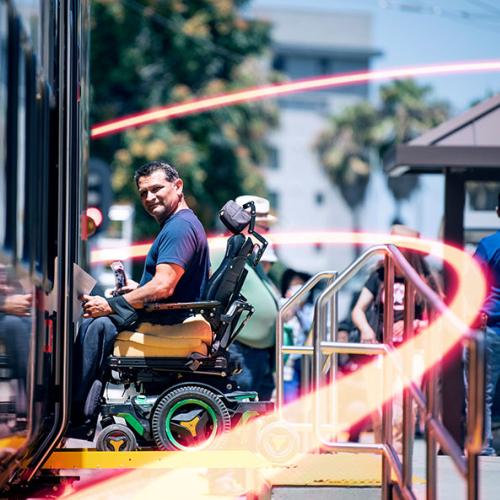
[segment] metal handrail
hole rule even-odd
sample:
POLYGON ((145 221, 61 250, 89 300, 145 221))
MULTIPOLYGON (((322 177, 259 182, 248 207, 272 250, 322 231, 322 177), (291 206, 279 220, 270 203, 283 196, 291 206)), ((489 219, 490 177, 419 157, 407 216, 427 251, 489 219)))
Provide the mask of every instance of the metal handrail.
POLYGON ((284 376, 283 372, 284 368, 283 358, 283 354, 287 353, 292 354, 312 354, 314 348, 306 346, 290 346, 286 348, 283 347, 283 326, 284 324, 283 317, 289 310, 294 305, 322 281, 326 279, 333 279, 339 274, 335 271, 325 271, 318 273, 311 278, 284 303, 279 310, 276 321, 276 394, 275 401, 277 413, 281 414, 281 409, 283 405, 283 382, 284 376))
MULTIPOLYGON (((427 488, 428 498, 435 498, 436 467, 435 452, 436 441, 449 454, 459 473, 467 482, 468 498, 478 498, 478 456, 482 445, 484 410, 484 342, 481 337, 468 335, 467 339, 471 350, 469 396, 469 409, 467 417, 468 438, 465 445, 466 454, 463 458, 461 449, 438 419, 435 398, 436 385, 435 374, 432 383, 434 394, 427 400, 421 391, 412 382, 403 392, 403 452, 402 463, 392 445, 392 404, 384 404, 382 424, 383 448, 383 498, 389 498, 390 494, 391 468, 394 473, 399 490, 403 497, 414 498, 411 481, 411 458, 413 446, 413 418, 412 403, 413 399, 426 411, 426 427, 429 438, 427 444, 427 468, 428 482, 431 486, 427 488), (428 403, 431 407, 429 413, 428 403)), ((358 344, 326 342, 321 338, 327 329, 326 316, 326 306, 333 303, 327 301, 371 258, 376 255, 385 256, 384 276, 384 343, 377 346, 386 354, 391 353, 393 317, 392 301, 394 272, 394 263, 406 279, 404 321, 406 338, 413 336, 414 307, 414 289, 418 290, 434 310, 447 317, 462 334, 468 334, 469 328, 451 312, 441 299, 423 280, 394 245, 378 245, 367 250, 329 285, 316 301, 314 315, 313 359, 313 388, 318 395, 321 384, 321 357, 327 347, 329 352, 340 352, 359 353, 358 344)), ((320 432, 320 400, 317 396, 314 406, 314 419, 313 426, 317 437, 324 447, 340 451, 345 451, 345 445, 324 440, 320 432)), ((355 449, 359 444, 354 443, 348 448, 355 449)), ((331 310, 332 317, 336 315, 336 310, 331 310)), ((385 379, 384 388, 388 387, 385 379)))
MULTIPOLYGON (((468 326, 453 314, 440 298, 423 280, 394 245, 377 245, 367 250, 329 285, 315 302, 313 346, 283 346, 283 314, 302 296, 324 277, 332 277, 335 273, 319 273, 281 307, 276 326, 277 340, 277 407, 279 411, 283 403, 283 353, 295 353, 313 357, 313 388, 318 395, 323 371, 322 356, 341 353, 354 354, 393 354, 392 331, 393 320, 392 297, 395 264, 406 279, 404 324, 405 340, 413 336, 414 306, 414 295, 417 290, 437 313, 446 317, 463 335, 471 350, 470 360, 469 409, 467 416, 467 438, 464 458, 460 448, 439 419, 437 404, 437 367, 429 369, 429 381, 426 395, 411 381, 403 391, 403 453, 401 461, 392 444, 392 404, 383 404, 382 433, 383 443, 371 445, 355 443, 342 443, 326 441, 321 437, 320 408, 320 399, 315 397, 313 428, 323 447, 338 451, 381 454, 383 458, 382 474, 383 498, 390 498, 391 469, 400 493, 405 498, 413 498, 411 459, 413 447, 413 401, 426 412, 427 499, 434 499, 436 492, 436 443, 449 455, 457 470, 467 483, 468 498, 478 498, 478 457, 483 442, 484 394, 484 341, 481 336, 471 335, 468 326), (324 339, 327 331, 327 320, 326 307, 330 305, 330 319, 334 327, 336 318, 336 293, 375 255, 385 256, 384 279, 384 336, 382 344, 342 343, 324 339)), ((385 369, 384 388, 388 387, 387 380, 390 371, 385 369)))

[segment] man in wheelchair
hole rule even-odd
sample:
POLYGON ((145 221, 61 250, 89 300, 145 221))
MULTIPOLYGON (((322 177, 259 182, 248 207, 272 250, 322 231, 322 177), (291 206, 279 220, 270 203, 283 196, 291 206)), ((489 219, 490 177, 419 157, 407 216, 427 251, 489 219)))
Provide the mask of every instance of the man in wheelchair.
POLYGON ((228 241, 225 257, 218 269, 208 281, 209 258, 206 237, 200 222, 186 204, 182 192, 182 182, 175 169, 163 162, 152 162, 138 169, 135 178, 144 208, 163 226, 147 256, 144 273, 140 284, 128 283, 122 294, 107 300, 101 297, 86 296, 82 298, 84 319, 75 346, 72 426, 80 424, 87 438, 93 437, 97 420, 100 414, 102 430, 97 437, 97 448, 103 450, 128 450, 150 446, 173 450, 207 446, 218 436, 228 431, 232 425, 268 410, 270 404, 256 401, 256 393, 239 391, 230 377, 240 369, 231 359, 227 349, 254 310, 239 292, 246 275, 244 264, 251 257, 256 265, 268 243, 254 231, 255 209, 251 204, 249 213, 231 200, 220 212, 221 219, 234 235, 228 241), (103 397, 107 382, 125 384, 126 398, 118 403, 109 402, 103 397), (240 232, 247 228, 260 243, 256 244, 240 232))

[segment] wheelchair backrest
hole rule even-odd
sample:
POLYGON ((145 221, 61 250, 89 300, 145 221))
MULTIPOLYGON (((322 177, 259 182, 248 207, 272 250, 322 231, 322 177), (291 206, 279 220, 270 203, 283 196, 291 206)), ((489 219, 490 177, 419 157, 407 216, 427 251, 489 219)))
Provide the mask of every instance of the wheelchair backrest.
POLYGON ((215 300, 221 303, 223 312, 227 308, 231 301, 232 297, 237 298, 246 275, 245 264, 253 249, 253 244, 251 239, 241 234, 235 234, 228 240, 225 255, 220 265, 208 281, 203 298, 203 300, 215 300))
POLYGON ((234 234, 228 240, 224 257, 221 263, 209 280, 206 286, 202 297, 204 301, 216 301, 220 303, 217 314, 212 313, 204 317, 210 322, 215 335, 212 347, 213 352, 221 349, 225 350, 234 339, 253 312, 253 308, 240 293, 248 272, 244 265, 248 264, 256 267, 268 243, 266 239, 254 230, 256 213, 254 202, 249 202, 242 207, 230 199, 218 213, 223 224, 234 234), (259 242, 255 244, 251 237, 240 233, 245 229, 259 242), (238 322, 243 311, 248 313, 243 323, 238 322), (249 212, 244 209, 249 208, 249 212))

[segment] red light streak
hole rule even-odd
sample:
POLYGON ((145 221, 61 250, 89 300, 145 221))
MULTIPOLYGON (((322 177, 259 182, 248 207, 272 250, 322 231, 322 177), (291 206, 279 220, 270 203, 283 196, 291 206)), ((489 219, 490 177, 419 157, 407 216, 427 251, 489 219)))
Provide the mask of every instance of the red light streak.
POLYGON ((493 72, 500 71, 500 60, 447 63, 406 67, 373 71, 343 74, 336 74, 264 86, 254 87, 226 94, 196 99, 192 101, 157 108, 129 115, 98 124, 91 128, 91 137, 95 139, 120 132, 126 129, 164 120, 180 117, 221 107, 299 92, 312 91, 326 88, 347 86, 374 81, 424 76, 484 72, 493 72))
MULTIPOLYGON (((405 241, 405 238, 381 233, 359 233, 328 231, 309 232, 298 232, 268 233, 264 236, 275 246, 299 245, 330 244, 347 244, 370 245, 380 244, 392 242, 405 241)), ((119 248, 97 249, 91 251, 90 256, 90 262, 93 264, 118 260, 136 259, 145 257, 152 243, 151 241, 119 248)), ((213 236, 208 238, 210 249, 224 249, 228 238, 224 236, 213 236)), ((430 240, 417 240, 428 245, 442 245, 442 242, 433 242, 430 240)))

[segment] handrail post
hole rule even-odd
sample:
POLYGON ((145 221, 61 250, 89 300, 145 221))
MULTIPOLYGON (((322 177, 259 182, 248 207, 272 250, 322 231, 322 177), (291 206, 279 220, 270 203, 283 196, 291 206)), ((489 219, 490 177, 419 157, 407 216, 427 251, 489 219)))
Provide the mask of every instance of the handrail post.
MULTIPOLYGON (((426 500, 435 500, 437 496, 437 453, 436 440, 430 425, 430 420, 436 418, 437 414, 437 384, 439 373, 439 367, 434 365, 429 369, 426 389, 427 409, 425 423, 426 453, 426 500)), ((426 348, 429 352, 433 349, 431 338, 428 337, 426 348)))
MULTIPOLYGON (((328 381, 329 387, 328 394, 329 418, 332 425, 332 431, 336 437, 338 430, 338 395, 336 385, 338 366, 338 353, 334 353, 329 356, 330 367, 328 375, 328 381)), ((335 342, 338 340, 337 334, 338 326, 338 295, 337 291, 333 291, 330 301, 330 331, 326 339, 327 340, 335 342)), ((338 440, 335 436, 333 439, 338 440)))
POLYGON ((283 318, 284 313, 301 297, 306 293, 313 289, 320 281, 327 278, 334 279, 337 273, 333 271, 326 271, 318 273, 307 281, 300 289, 281 306, 278 312, 276 320, 276 334, 275 341, 276 353, 275 357, 276 363, 276 401, 275 410, 280 417, 282 414, 282 409, 284 402, 284 379, 283 344, 284 336, 283 329, 284 325, 283 318))
MULTIPOLYGON (((393 325, 393 293, 394 271, 394 264, 390 255, 386 254, 384 258, 384 300, 383 323, 383 343, 392 345, 393 325)), ((392 400, 389 396, 391 393, 390 386, 393 382, 390 375, 391 369, 389 365, 389 356, 384 354, 382 363, 383 369, 383 395, 382 418, 382 443, 389 446, 392 446, 392 400)), ((390 463, 385 453, 382 459, 382 498, 385 500, 391 497, 390 485, 391 479, 391 474, 390 463)))
POLYGON ((276 337, 275 344, 276 366, 275 371, 276 375, 276 392, 275 396, 276 408, 275 410, 279 418, 281 418, 284 398, 284 364, 282 351, 284 334, 283 330, 284 326, 283 327, 282 309, 278 313, 276 320, 276 337))
POLYGON ((466 450, 467 470, 467 498, 470 500, 477 500, 479 497, 479 492, 478 455, 480 454, 484 441, 484 406, 485 384, 485 342, 483 330, 474 331, 474 336, 470 336, 468 344, 469 354, 469 379, 468 390, 467 435, 465 446, 466 450))
POLYGON ((322 334, 326 329, 325 312, 325 307, 322 300, 323 294, 318 299, 315 305, 314 324, 313 349, 313 388, 314 392, 313 403, 313 427, 315 434, 319 437, 321 436, 320 407, 321 400, 320 393, 321 388, 322 358, 321 346, 322 334))
MULTIPOLYGON (((412 489, 412 459, 413 453, 414 423, 413 400, 410 388, 408 386, 408 382, 412 380, 414 356, 407 360, 403 360, 404 379, 403 402, 403 463, 403 484, 405 488, 412 489)), ((409 280, 405 278, 404 317, 404 341, 410 340, 414 335, 415 299, 415 291, 413 286, 409 280)))

